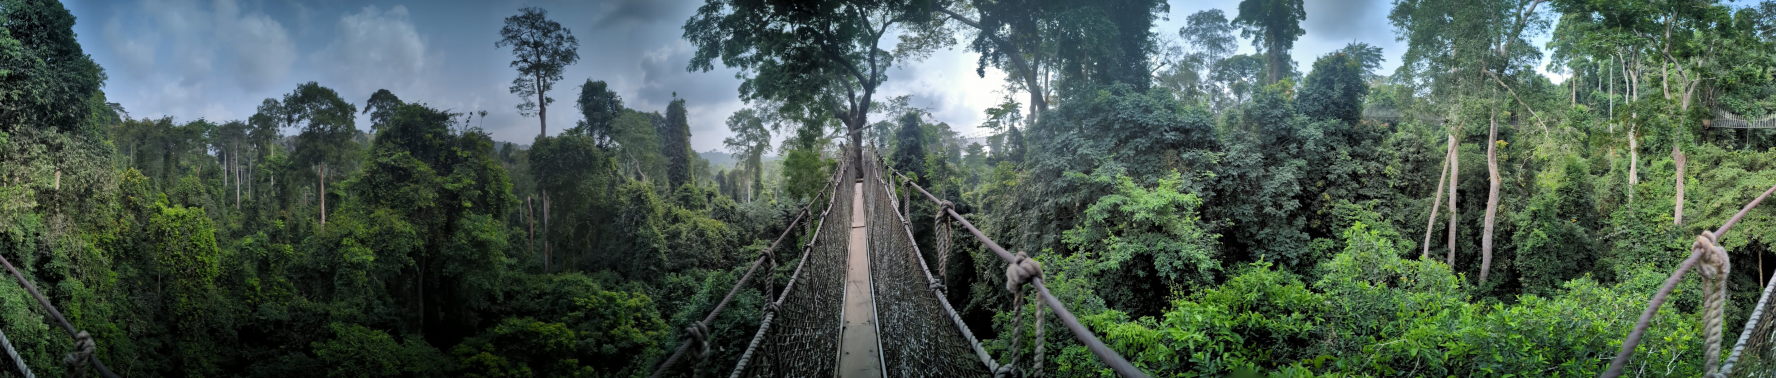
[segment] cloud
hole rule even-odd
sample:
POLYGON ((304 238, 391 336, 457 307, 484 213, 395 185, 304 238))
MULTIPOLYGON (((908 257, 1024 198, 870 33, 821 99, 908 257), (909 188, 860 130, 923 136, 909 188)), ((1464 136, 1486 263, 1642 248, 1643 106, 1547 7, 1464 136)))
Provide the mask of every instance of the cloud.
POLYGON ((428 76, 428 61, 442 58, 429 52, 427 44, 417 31, 406 7, 399 5, 385 10, 370 5, 357 12, 344 15, 337 21, 334 38, 311 58, 311 64, 325 68, 329 80, 322 85, 334 84, 348 101, 361 102, 377 89, 388 89, 411 102, 414 96, 425 95, 428 81, 448 79, 428 76))
POLYGON ((238 6, 231 0, 217 0, 214 4, 215 36, 218 41, 227 41, 235 64, 235 77, 244 89, 251 91, 262 90, 282 81, 289 73, 297 55, 289 33, 281 23, 262 13, 241 14, 238 6))

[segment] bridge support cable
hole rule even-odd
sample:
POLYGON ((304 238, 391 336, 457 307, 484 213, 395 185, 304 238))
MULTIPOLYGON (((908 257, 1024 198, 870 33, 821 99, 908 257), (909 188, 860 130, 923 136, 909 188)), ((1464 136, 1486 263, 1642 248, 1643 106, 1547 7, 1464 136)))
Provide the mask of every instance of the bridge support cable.
POLYGON ((7 337, 4 332, 0 332, 0 347, 4 347, 5 352, 20 373, 25 378, 36 378, 33 373, 7 337))
POLYGON ((913 238, 909 221, 898 210, 898 204, 873 151, 868 151, 864 161, 865 198, 869 216, 868 237, 880 327, 885 330, 881 335, 884 370, 891 376, 990 376, 999 366, 982 347, 945 297, 942 282, 932 274, 913 238))
POLYGON ((731 372, 730 377, 777 376, 830 376, 836 371, 840 318, 837 311, 842 304, 844 250, 849 230, 839 227, 824 227, 830 222, 848 222, 852 211, 849 198, 854 194, 853 185, 843 185, 854 168, 845 158, 833 173, 827 206, 817 218, 810 239, 801 246, 803 252, 782 292, 768 304, 757 330, 731 372))
MULTIPOLYGON (((810 208, 815 201, 802 207, 778 237, 766 248, 760 252, 760 256, 753 261, 740 279, 736 281, 727 293, 705 317, 685 329, 686 338, 664 362, 663 361, 649 377, 659 377, 676 365, 687 353, 694 344, 701 349, 699 357, 706 357, 708 353, 708 328, 742 288, 754 277, 761 267, 766 267, 766 276, 778 265, 776 253, 778 246, 795 231, 802 221, 808 218, 810 208)), ((817 199, 830 194, 831 185, 827 191, 815 197, 817 199)), ((766 294, 771 294, 767 287, 766 294)))
MULTIPOLYGON (((1620 350, 1601 377, 1612 378, 1622 375, 1625 366, 1643 337, 1654 315, 1689 270, 1700 264, 1704 282, 1704 331, 1705 335, 1704 374, 1711 377, 1723 377, 1729 375, 1748 336, 1743 332, 1739 343, 1725 365, 1720 365, 1721 331, 1721 321, 1726 293, 1727 274, 1730 266, 1726 252, 1719 244, 1719 239, 1754 208, 1776 191, 1776 187, 1772 187, 1748 203, 1714 232, 1704 231, 1692 245, 1692 253, 1677 267, 1651 299, 1632 330, 1623 342, 1620 350)), ((1763 326, 1750 322, 1769 321, 1760 319, 1759 315, 1769 295, 1767 286, 1757 309, 1746 325, 1746 332, 1763 326)))
POLYGON ((79 370, 89 366, 93 368, 103 377, 112 378, 119 377, 95 355, 96 345, 88 332, 78 329, 13 265, 4 256, 0 256, 0 263, 42 307, 45 311, 74 341, 75 351, 67 355, 64 361, 74 369, 79 370))
POLYGON ((1147 376, 1125 358, 1105 344, 1078 320, 1046 287, 1040 274, 1040 267, 1035 261, 1019 254, 1013 254, 987 236, 962 215, 955 211, 950 202, 940 199, 903 174, 895 171, 884 162, 883 167, 902 182, 932 202, 942 207, 941 211, 970 233, 989 250, 993 252, 1008 264, 1008 279, 1019 277, 1027 279, 1026 284, 1035 287, 1038 295, 1075 339, 1085 346, 1108 367, 1122 377, 1143 377, 1147 376))

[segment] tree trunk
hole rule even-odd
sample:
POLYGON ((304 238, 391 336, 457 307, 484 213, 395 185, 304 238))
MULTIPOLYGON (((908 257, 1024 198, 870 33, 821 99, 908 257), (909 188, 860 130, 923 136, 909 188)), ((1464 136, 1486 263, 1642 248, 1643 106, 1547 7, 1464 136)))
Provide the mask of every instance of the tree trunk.
POLYGON ((547 100, 543 89, 540 74, 534 78, 533 84, 536 89, 537 95, 538 113, 541 129, 540 136, 547 136, 546 117, 547 100))
MULTIPOLYGON (((1448 249, 1446 263, 1453 268, 1456 254, 1457 218, 1457 190, 1459 175, 1459 146, 1456 137, 1453 133, 1450 137, 1452 149, 1450 163, 1450 173, 1447 187, 1449 212, 1447 237, 1448 249)), ((1459 133, 1459 129, 1454 133, 1459 133)))
POLYGON ((327 219, 326 202, 326 174, 327 168, 325 163, 317 166, 319 186, 320 190, 317 196, 319 200, 320 210, 319 219, 320 217, 320 224, 323 228, 326 224, 327 219))
POLYGON ((1448 146, 1446 149, 1445 159, 1440 168, 1440 176, 1437 180, 1437 186, 1433 193, 1433 197, 1431 210, 1427 218, 1427 224, 1423 240, 1421 244, 1421 259, 1428 258, 1428 254, 1429 246, 1439 210, 1442 202, 1442 196, 1449 173, 1449 165, 1453 157, 1454 145, 1454 138, 1450 135, 1448 146))
POLYGON ((1674 145, 1672 154, 1675 164, 1675 188, 1674 211, 1674 225, 1681 225, 1683 218, 1685 190, 1685 170, 1687 158, 1678 146, 1674 145))
POLYGON ((1629 136, 1630 168, 1628 174, 1628 181, 1627 196, 1629 201, 1633 201, 1635 189, 1634 186, 1638 184, 1638 142, 1635 134, 1636 126, 1631 124, 1629 128, 1629 136))
POLYGON ((1482 238, 1481 242, 1482 262, 1479 274, 1479 282, 1483 283, 1487 282, 1492 258, 1493 244, 1496 216, 1499 204, 1500 187, 1502 181, 1497 162, 1498 127, 1496 111, 1489 119, 1489 137, 1487 141, 1487 159, 1489 178, 1489 189, 1484 218, 1482 238))

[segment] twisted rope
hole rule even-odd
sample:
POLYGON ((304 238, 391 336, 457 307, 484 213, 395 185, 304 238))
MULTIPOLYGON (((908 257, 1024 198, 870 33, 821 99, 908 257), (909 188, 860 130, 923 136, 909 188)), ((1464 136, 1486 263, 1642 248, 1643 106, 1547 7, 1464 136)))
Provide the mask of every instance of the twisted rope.
POLYGON ((19 370, 22 376, 26 378, 36 378, 23 359, 3 332, 0 332, 0 346, 4 347, 6 353, 11 359, 13 363, 19 370))
POLYGON ((1723 376, 1730 375, 1735 367, 1753 334, 1762 328, 1766 328, 1768 324, 1762 322, 1765 311, 1773 290, 1776 289, 1776 277, 1772 277, 1772 281, 1766 283, 1758 301, 1743 328, 1742 332, 1727 358, 1721 366, 1719 374, 1723 376))
POLYGON ((934 239, 938 262, 938 277, 941 279, 948 277, 947 268, 951 247, 952 231, 947 212, 954 207, 952 202, 944 201, 934 217, 934 239))
POLYGON ((1730 264, 1727 253, 1719 244, 1713 232, 1705 231, 1696 237, 1692 249, 1701 256, 1701 273, 1703 277, 1704 314, 1703 319, 1706 345, 1704 367, 1704 372, 1717 372, 1716 367, 1720 360, 1723 312, 1727 293, 1726 287, 1730 264))

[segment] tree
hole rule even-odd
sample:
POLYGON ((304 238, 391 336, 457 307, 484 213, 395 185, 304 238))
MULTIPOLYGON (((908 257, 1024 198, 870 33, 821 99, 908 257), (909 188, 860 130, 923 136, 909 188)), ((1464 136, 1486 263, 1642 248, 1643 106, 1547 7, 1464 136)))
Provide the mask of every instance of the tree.
POLYGON ((727 128, 735 134, 723 140, 730 152, 740 157, 748 176, 751 188, 743 198, 754 201, 763 188, 762 156, 770 147, 771 138, 770 129, 765 124, 765 118, 759 114, 761 110, 750 108, 735 112, 727 120, 727 128))
POLYGON ((1292 71, 1293 62, 1290 55, 1294 42, 1306 32, 1299 25, 1306 17, 1304 6, 1302 0, 1243 0, 1239 6, 1239 13, 1232 23, 1243 26, 1242 35, 1253 40, 1254 46, 1263 50, 1266 60, 1265 84, 1275 83, 1281 80, 1285 74, 1292 71))
POLYGON ((299 85, 293 92, 285 95, 281 104, 280 114, 286 127, 301 125, 301 132, 297 137, 295 161, 314 167, 318 189, 316 193, 319 203, 319 223, 324 227, 327 221, 327 183, 330 177, 339 173, 331 171, 331 167, 345 163, 358 146, 351 140, 358 134, 355 124, 356 107, 342 99, 334 90, 321 86, 313 81, 299 85))
POLYGON ((687 183, 691 182, 691 147, 689 143, 690 134, 685 99, 679 98, 672 101, 668 106, 665 123, 660 131, 662 154, 666 159, 668 168, 667 177, 670 188, 676 188, 687 183))
POLYGON ((1373 63, 1367 66, 1358 53, 1379 55, 1379 49, 1362 43, 1354 43, 1347 48, 1323 56, 1314 63, 1313 69, 1305 79, 1297 101, 1298 108, 1307 116, 1318 119, 1333 119, 1355 125, 1362 116, 1363 100, 1369 89, 1365 77, 1373 63))
POLYGON ((887 71, 894 63, 918 56, 936 46, 902 43, 891 49, 883 49, 881 43, 891 30, 900 33, 909 28, 908 24, 929 21, 930 10, 922 7, 923 3, 903 0, 852 0, 811 3, 789 0, 734 2, 708 0, 684 26, 684 35, 697 49, 688 66, 690 70, 710 71, 715 60, 752 74, 740 87, 741 99, 781 102, 785 108, 830 114, 844 124, 853 148, 860 147, 876 89, 886 80, 887 71))
POLYGON ((547 135, 547 107, 554 100, 546 95, 554 83, 562 79, 562 70, 579 59, 577 52, 578 42, 571 32, 556 22, 546 18, 546 10, 534 7, 521 8, 518 15, 507 17, 500 33, 503 38, 494 45, 499 48, 511 47, 515 59, 509 65, 518 70, 519 76, 513 81, 509 91, 525 100, 517 106, 523 116, 536 115, 540 120, 540 135, 547 135))
POLYGON ((926 153, 923 126, 918 112, 907 112, 899 118, 899 126, 892 156, 895 170, 915 174, 914 178, 920 181, 922 185, 930 186, 925 176, 925 169, 926 153))
POLYGON ((106 77, 101 68, 83 52, 72 28, 76 18, 57 1, 49 0, 0 0, 0 117, 0 131, 13 131, 27 127, 39 127, 66 132, 81 130, 88 115, 97 107, 105 105, 100 90, 106 77))
POLYGON ((397 107, 405 103, 395 95, 386 89, 379 89, 370 96, 365 105, 362 113, 370 114, 370 118, 373 128, 379 129, 386 123, 397 107))
POLYGON ((582 113, 583 119, 576 127, 576 131, 591 136, 601 146, 608 147, 613 138, 613 125, 616 119, 622 114, 624 107, 621 97, 609 90, 607 84, 603 81, 595 81, 588 79, 582 86, 576 105, 582 113))

